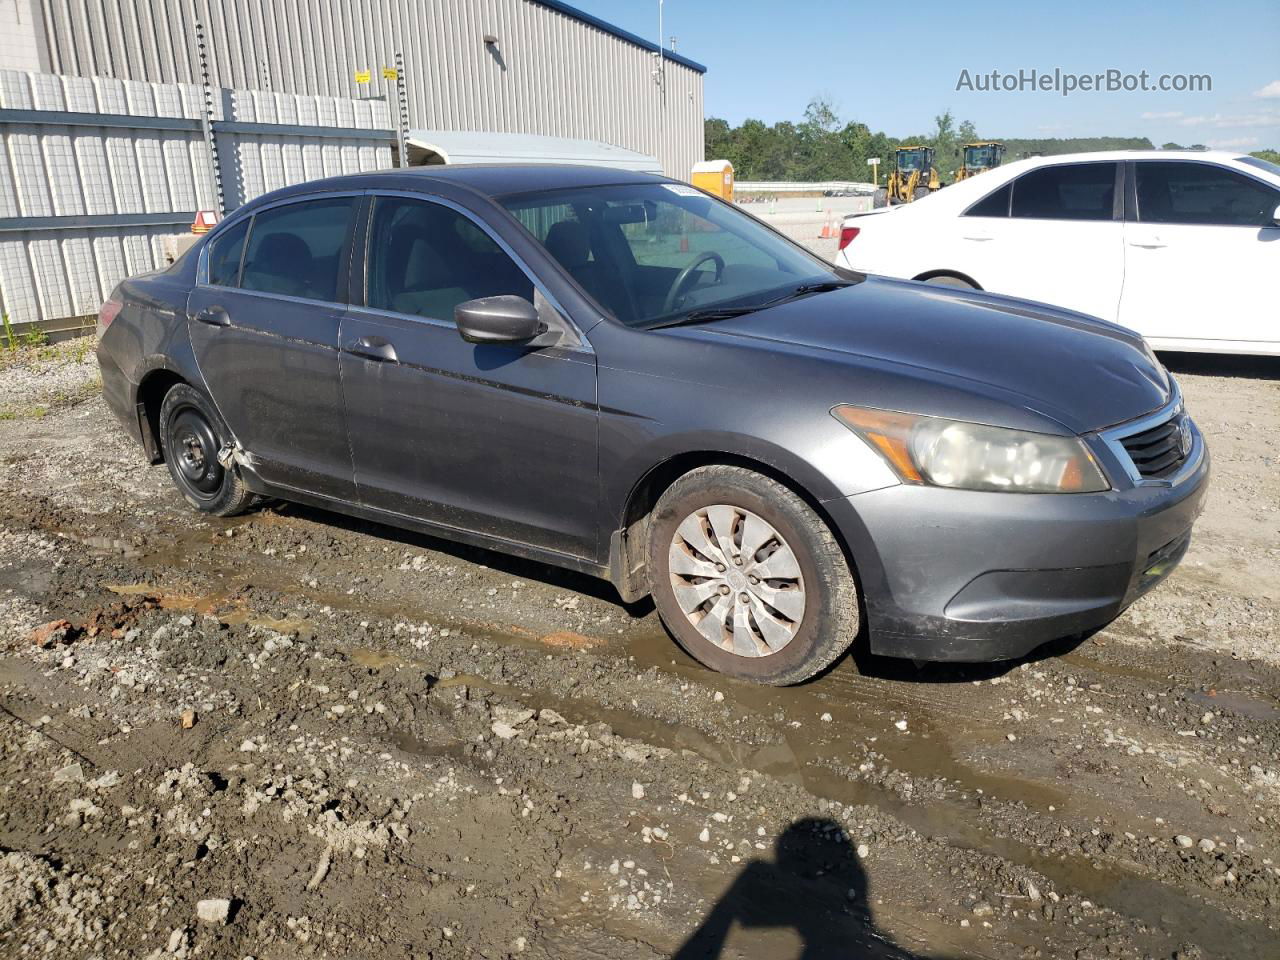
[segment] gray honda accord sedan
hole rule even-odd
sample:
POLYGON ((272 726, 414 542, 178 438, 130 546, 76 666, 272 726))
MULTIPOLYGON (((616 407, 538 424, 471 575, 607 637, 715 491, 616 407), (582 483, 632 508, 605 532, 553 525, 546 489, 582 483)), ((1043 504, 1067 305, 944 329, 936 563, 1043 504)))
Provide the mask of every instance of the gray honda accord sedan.
POLYGON ((835 662, 864 629, 870 652, 923 660, 1003 660, 1104 624, 1167 575, 1183 556, 1208 483, 1209 454, 1173 380, 1137 334, 1098 319, 1006 297, 858 275, 834 268, 742 211, 677 181, 614 170, 571 166, 469 166, 345 176, 282 189, 237 209, 169 270, 124 281, 100 313, 98 351, 107 401, 152 462, 165 462, 180 493, 198 510, 226 517, 265 497, 298 501, 608 578, 627 602, 649 595, 681 647, 714 670, 775 685, 803 681, 835 662))

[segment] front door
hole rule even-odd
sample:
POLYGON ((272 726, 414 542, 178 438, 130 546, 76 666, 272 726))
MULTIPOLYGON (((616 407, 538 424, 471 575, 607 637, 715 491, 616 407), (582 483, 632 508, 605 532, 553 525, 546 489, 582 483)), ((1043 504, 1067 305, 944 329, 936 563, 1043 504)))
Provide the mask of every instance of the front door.
POLYGON ((263 209, 212 240, 206 276, 193 290, 188 301, 189 325, 195 355, 209 393, 238 442, 253 459, 256 472, 269 483, 335 498, 354 499, 355 487, 345 426, 338 358, 339 329, 345 306, 347 250, 358 197, 341 196, 287 203, 263 209))
POLYGON ((1125 224, 1125 276, 1119 321, 1151 339, 1155 348, 1214 350, 1225 340, 1239 350, 1274 348, 1280 340, 1280 304, 1275 297, 1274 280, 1280 273, 1280 227, 1272 220, 1280 198, 1280 191, 1241 173, 1203 161, 1136 161, 1135 217, 1125 224))
POLYGON ((595 559, 598 492, 596 373, 594 355, 585 347, 532 348, 517 344, 476 345, 462 340, 452 319, 455 305, 474 298, 507 294, 536 299, 534 284, 497 241, 468 216, 447 204, 415 198, 375 197, 367 248, 367 307, 352 307, 342 324, 341 371, 359 496, 364 504, 452 528, 525 543, 571 556, 595 559))
POLYGON ((987 291, 1035 300, 1112 321, 1116 319, 1124 268, 1123 228, 1116 199, 1117 165, 1111 161, 1052 165, 1031 170, 985 200, 960 219, 961 238, 957 241, 966 258, 962 263, 987 291))

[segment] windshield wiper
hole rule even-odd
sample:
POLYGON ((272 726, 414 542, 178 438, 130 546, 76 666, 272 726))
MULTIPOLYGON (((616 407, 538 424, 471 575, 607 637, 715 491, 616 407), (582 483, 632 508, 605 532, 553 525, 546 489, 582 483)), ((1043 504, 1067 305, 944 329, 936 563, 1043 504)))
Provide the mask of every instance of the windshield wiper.
POLYGON ((696 310, 676 319, 646 327, 650 330, 666 328, 732 318, 742 316, 762 309, 766 304, 757 305, 696 310))
POLYGON ((802 284, 793 288, 783 295, 752 305, 695 310, 677 319, 647 327, 646 329, 659 329, 739 317, 809 294, 827 292, 853 285, 853 281, 837 280, 829 280, 802 284))
POLYGON ((847 287, 853 285, 853 281, 841 280, 831 280, 827 281, 813 282, 799 285, 786 294, 773 300, 767 301, 767 305, 777 304, 806 294, 828 292, 847 287))

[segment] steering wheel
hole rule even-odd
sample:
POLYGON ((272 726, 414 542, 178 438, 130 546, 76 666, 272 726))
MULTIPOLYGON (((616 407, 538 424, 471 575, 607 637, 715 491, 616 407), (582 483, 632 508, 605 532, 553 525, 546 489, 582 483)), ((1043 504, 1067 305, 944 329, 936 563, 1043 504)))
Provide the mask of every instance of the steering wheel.
POLYGON ((687 266, 682 269, 673 282, 665 298, 661 312, 664 315, 673 311, 677 302, 685 293, 685 288, 701 264, 711 260, 716 263, 715 282, 721 281, 725 267, 725 262, 719 254, 711 251, 707 251, 696 256, 687 266))

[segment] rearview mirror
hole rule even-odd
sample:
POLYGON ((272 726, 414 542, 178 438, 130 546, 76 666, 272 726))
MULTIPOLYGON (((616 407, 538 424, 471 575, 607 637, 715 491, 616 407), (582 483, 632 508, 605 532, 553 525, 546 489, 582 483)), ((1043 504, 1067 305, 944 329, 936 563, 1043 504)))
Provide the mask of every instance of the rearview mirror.
POLYGON ((455 306, 455 322, 462 339, 472 343, 512 343, 528 341, 545 332, 548 328, 540 319, 534 305, 522 297, 511 295, 501 295, 470 300, 455 306))

